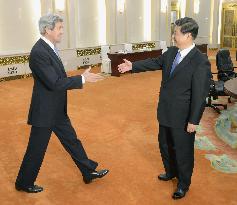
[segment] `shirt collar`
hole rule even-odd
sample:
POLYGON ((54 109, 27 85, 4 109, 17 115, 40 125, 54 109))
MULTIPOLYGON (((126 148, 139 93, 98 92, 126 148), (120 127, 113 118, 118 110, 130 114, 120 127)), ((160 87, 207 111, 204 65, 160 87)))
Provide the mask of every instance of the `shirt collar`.
POLYGON ((55 49, 55 47, 53 43, 49 40, 43 36, 41 36, 41 39, 45 41, 54 51, 55 49))
POLYGON ((195 46, 194 42, 190 47, 186 48, 181 51, 180 50, 179 48, 178 52, 180 52, 181 58, 184 58, 195 46))

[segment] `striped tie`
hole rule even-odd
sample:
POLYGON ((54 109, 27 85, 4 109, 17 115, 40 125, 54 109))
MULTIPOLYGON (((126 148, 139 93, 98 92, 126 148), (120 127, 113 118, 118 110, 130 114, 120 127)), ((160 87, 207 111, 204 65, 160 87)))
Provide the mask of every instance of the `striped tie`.
POLYGON ((54 51, 60 60, 60 58, 59 53, 57 47, 54 47, 54 51))
POLYGON ((170 77, 171 76, 176 67, 180 62, 181 56, 180 52, 179 51, 176 55, 175 59, 174 59, 170 73, 170 77))

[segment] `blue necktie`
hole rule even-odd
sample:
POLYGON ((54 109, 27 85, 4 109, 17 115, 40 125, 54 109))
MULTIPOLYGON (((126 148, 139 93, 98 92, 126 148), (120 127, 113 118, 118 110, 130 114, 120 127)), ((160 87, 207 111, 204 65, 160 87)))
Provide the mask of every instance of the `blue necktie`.
POLYGON ((180 62, 181 56, 180 52, 179 51, 176 55, 175 59, 174 59, 170 73, 170 77, 171 76, 176 67, 180 62))
POLYGON ((63 65, 63 64, 59 55, 58 49, 55 47, 54 46, 54 51, 57 56, 59 60, 62 64, 62 66, 60 66, 61 69, 64 74, 65 72, 63 65))
POLYGON ((57 47, 54 47, 54 51, 60 60, 60 58, 59 53, 57 47))

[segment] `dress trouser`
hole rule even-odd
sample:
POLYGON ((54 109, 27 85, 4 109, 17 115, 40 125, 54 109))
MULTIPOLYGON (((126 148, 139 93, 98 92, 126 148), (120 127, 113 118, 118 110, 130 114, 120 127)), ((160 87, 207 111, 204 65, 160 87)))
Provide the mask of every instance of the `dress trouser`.
POLYGON ((159 125, 159 133, 158 138, 161 156, 166 173, 171 176, 176 176, 178 179, 178 188, 183 188, 181 189, 187 190, 191 184, 191 180, 194 164, 194 147, 195 133, 189 133, 185 130, 181 128, 173 128, 159 125))
POLYGON ((52 132, 54 132, 67 152, 68 152, 77 166, 80 170, 83 176, 89 177, 89 173, 95 170, 98 165, 98 163, 89 159, 88 158, 86 153, 80 140, 78 139, 75 131, 71 124, 70 120, 68 118, 52 127, 38 127, 32 126, 29 141, 28 146, 17 177, 16 182, 22 186, 32 186, 36 180, 39 171, 47 148, 50 137, 52 132))

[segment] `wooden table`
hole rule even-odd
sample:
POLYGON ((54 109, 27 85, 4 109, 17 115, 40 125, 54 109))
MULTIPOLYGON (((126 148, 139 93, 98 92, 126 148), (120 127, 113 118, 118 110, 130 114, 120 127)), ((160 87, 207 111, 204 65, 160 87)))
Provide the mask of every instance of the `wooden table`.
POLYGON ((111 71, 112 71, 111 75, 119 77, 120 76, 120 72, 118 70, 118 65, 124 62, 123 59, 126 59, 132 62, 139 60, 143 60, 149 58, 155 58, 161 55, 162 53, 162 49, 160 49, 158 50, 144 51, 128 53, 108 53, 108 56, 111 61, 111 71))
POLYGON ((226 81, 224 85, 224 90, 226 94, 232 97, 237 99, 237 78, 233 78, 233 79, 226 81))

